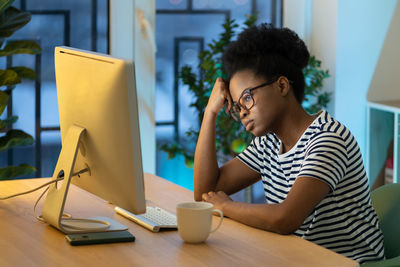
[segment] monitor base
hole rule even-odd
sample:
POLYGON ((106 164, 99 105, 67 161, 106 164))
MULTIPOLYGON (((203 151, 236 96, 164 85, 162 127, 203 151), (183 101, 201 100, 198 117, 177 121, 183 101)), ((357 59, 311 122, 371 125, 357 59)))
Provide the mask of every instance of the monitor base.
POLYGON ((62 232, 66 234, 79 233, 101 232, 105 232, 120 231, 128 230, 128 227, 110 218, 98 216, 99 217, 94 217, 82 219, 61 219, 62 228, 62 232), (106 227, 105 223, 110 225, 106 227), (92 219, 94 221, 88 221, 92 219))

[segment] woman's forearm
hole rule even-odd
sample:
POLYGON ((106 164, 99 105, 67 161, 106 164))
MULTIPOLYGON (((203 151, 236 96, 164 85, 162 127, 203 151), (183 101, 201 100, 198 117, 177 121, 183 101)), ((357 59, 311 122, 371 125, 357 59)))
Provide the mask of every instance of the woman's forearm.
POLYGON ((216 120, 217 114, 206 109, 203 119, 199 136, 196 148, 194 160, 194 196, 195 200, 200 201, 202 193, 208 192, 214 190, 218 179, 219 171, 216 155, 216 147, 215 143, 216 137, 216 120))
POLYGON ((223 209, 224 215, 236 221, 240 222, 249 226, 281 234, 291 234, 297 229, 298 225, 296 222, 292 221, 290 217, 285 214, 283 209, 282 204, 253 204, 231 201, 233 202, 227 202, 223 209))

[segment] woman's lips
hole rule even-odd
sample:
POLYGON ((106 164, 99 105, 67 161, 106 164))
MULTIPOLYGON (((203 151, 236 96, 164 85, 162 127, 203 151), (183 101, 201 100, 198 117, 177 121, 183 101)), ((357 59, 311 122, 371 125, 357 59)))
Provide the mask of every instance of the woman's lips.
POLYGON ((246 121, 244 124, 244 125, 246 129, 246 131, 249 131, 253 128, 254 124, 253 120, 248 120, 250 121, 246 121))

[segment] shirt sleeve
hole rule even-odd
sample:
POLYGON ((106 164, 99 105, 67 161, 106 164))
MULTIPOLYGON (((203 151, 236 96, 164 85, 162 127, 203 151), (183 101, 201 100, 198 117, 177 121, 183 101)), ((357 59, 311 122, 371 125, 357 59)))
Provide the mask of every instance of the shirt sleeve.
POLYGON ((325 182, 329 185, 332 191, 334 190, 339 182, 345 175, 347 166, 348 158, 346 146, 344 139, 339 134, 330 132, 322 132, 315 136, 308 146, 306 150, 305 158, 301 167, 298 177, 312 177, 325 182))
POLYGON ((245 150, 236 157, 252 169, 260 173, 261 172, 262 160, 262 154, 258 147, 260 147, 260 138, 255 138, 245 150))

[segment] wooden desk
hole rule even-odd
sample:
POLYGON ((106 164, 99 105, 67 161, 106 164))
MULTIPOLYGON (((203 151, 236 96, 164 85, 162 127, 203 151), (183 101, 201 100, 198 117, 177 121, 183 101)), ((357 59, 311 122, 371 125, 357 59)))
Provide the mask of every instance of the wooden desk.
MULTIPOLYGON (((73 247, 68 244, 61 232, 43 223, 36 220, 33 214, 33 204, 41 192, 37 192, 0 202, 0 266, 188 266, 192 267, 197 266, 358 266, 357 262, 351 260, 324 248, 294 236, 284 236, 252 228, 225 218, 221 227, 209 237, 205 243, 198 245, 188 244, 183 242, 176 231, 169 231, 153 233, 138 225, 114 213, 114 206, 99 198, 86 192, 75 186, 71 185, 65 211, 76 217, 105 216, 111 217, 128 226, 131 233, 137 237, 135 242, 127 243, 105 244, 73 247)), ((149 204, 153 204, 175 213, 175 205, 179 202, 194 200, 192 192, 156 176, 146 173, 145 178, 146 196, 149 204)), ((47 179, 31 179, 27 180, 4 181, 0 183, 0 195, 6 195, 30 189, 49 180, 47 179)))

